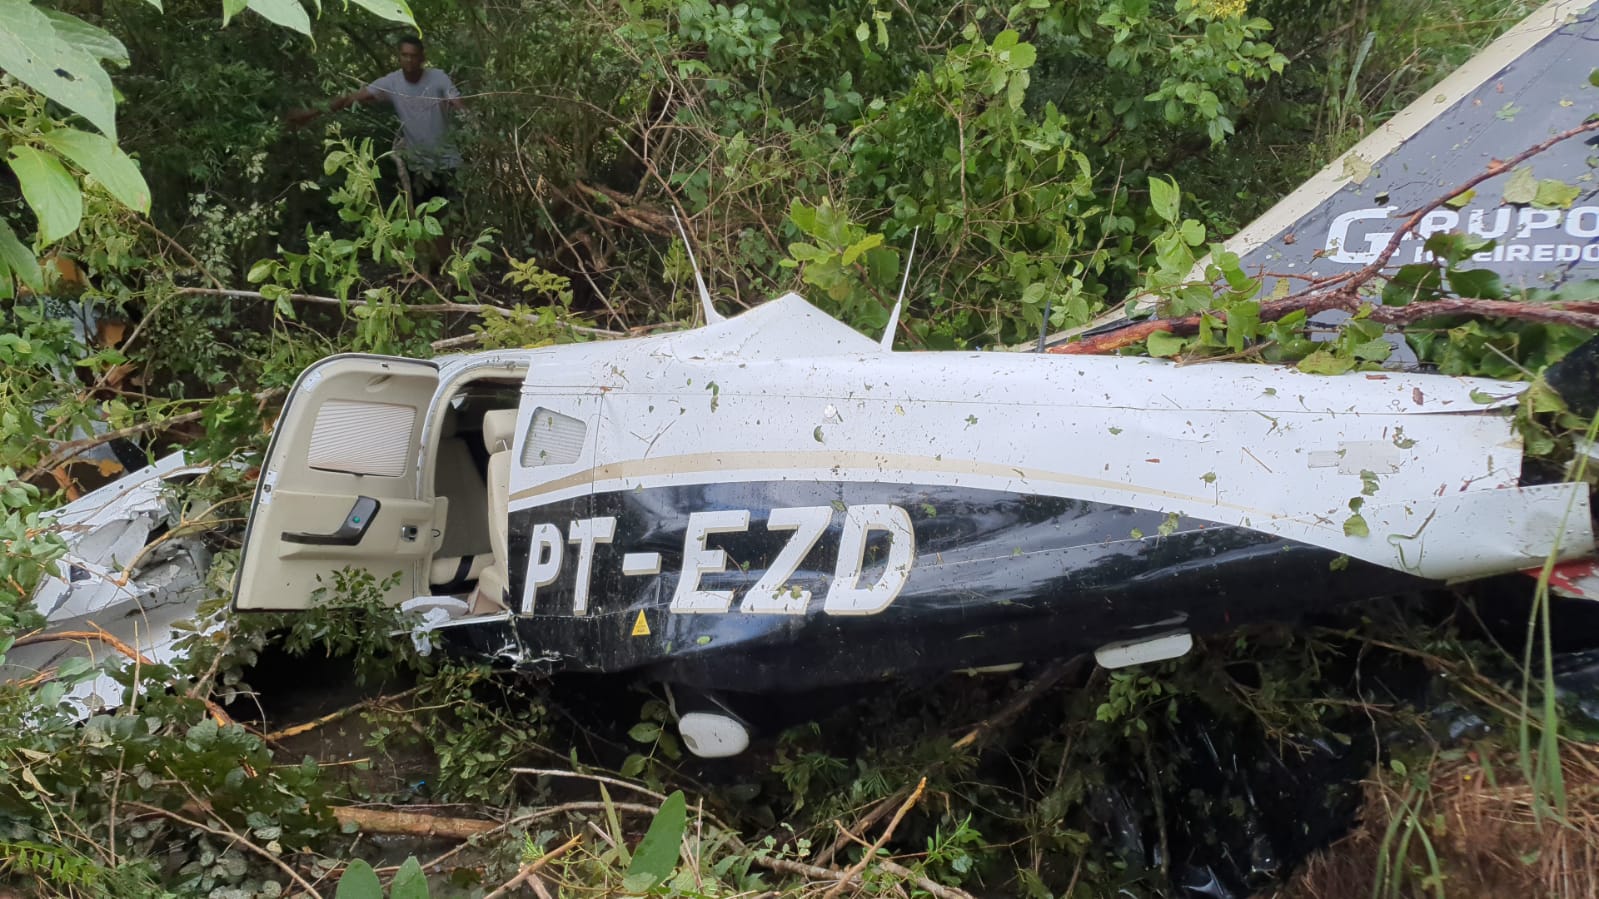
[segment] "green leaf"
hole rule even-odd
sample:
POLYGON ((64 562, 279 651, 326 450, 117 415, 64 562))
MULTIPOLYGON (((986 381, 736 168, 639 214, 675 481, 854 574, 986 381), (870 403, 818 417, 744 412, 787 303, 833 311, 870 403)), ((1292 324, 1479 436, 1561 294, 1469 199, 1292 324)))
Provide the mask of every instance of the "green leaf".
POLYGON ((1180 192, 1175 183, 1164 178, 1150 177, 1148 181, 1151 205, 1156 214, 1169 223, 1176 223, 1179 211, 1180 199, 1180 192))
POLYGON ((222 0, 222 19, 224 27, 237 15, 242 12, 247 8, 247 0, 222 0))
POLYGON ((1432 235, 1425 242, 1425 249, 1452 266, 1493 245, 1492 239, 1456 232, 1441 232, 1432 235))
POLYGON ((669 877, 676 867, 686 826, 686 799, 680 789, 668 796, 661 806, 634 852, 627 874, 628 879, 650 877, 650 888, 669 877))
POLYGON ((389 899, 429 899, 430 895, 425 873, 416 858, 412 856, 407 858, 391 881, 389 899))
POLYGON ((1018 44, 1010 50, 1008 55, 1010 64, 1013 69, 1026 69, 1031 67, 1035 64, 1037 56, 1036 48, 1031 44, 1023 42, 1018 44))
POLYGON ((1368 524, 1358 512, 1349 516, 1342 525, 1345 536, 1356 537, 1368 537, 1370 533, 1368 524))
POLYGON ((1499 275, 1494 271, 1483 269, 1479 270, 1449 271, 1448 278, 1450 288, 1461 297, 1489 299, 1502 299, 1505 293, 1499 275))
POLYGON ((1457 194, 1445 201, 1445 205, 1455 209, 1459 209, 1469 204, 1476 194, 1476 190, 1472 188, 1457 194))
POLYGON ((275 24, 309 35, 310 31, 310 20, 306 10, 299 0, 247 0, 246 7, 275 24))
POLYGON ((1166 331, 1157 331, 1150 334, 1146 342, 1150 355, 1159 358, 1165 358, 1177 355, 1185 349, 1188 343, 1188 339, 1166 331))
POLYGON ((1569 208, 1581 192, 1579 187, 1567 184, 1557 179, 1543 179, 1538 182, 1536 192, 1532 202, 1536 208, 1569 208))
POLYGON ((383 19, 415 25, 414 17, 412 11, 404 0, 351 0, 349 1, 383 19))
POLYGON ((148 213, 150 208, 150 193, 145 181, 135 164, 114 142, 104 136, 69 128, 59 128, 42 135, 45 142, 92 176, 124 205, 139 212, 148 213))
POLYGON ((91 658, 80 656, 65 659, 57 668, 56 675, 59 679, 69 681, 86 673, 94 667, 91 658))
POLYGON ((1333 375, 1346 373, 1354 367, 1355 359, 1337 356, 1325 349, 1318 349, 1298 362, 1296 368, 1307 373, 1333 375))
POLYGON ((59 39, 83 51, 95 59, 107 61, 119 67, 126 67, 130 62, 128 52, 122 42, 108 32, 73 16, 51 9, 41 9, 51 23, 59 39))
POLYGON ((338 883, 335 894, 335 899, 383 899, 382 886, 375 872, 367 862, 357 859, 348 864, 338 883))
MULTIPOLYGON (((41 273, 36 259, 31 249, 18 238, 9 225, 0 218, 0 269, 7 270, 19 280, 33 290, 38 291, 43 289, 41 273)), ((0 281, 6 278, 4 272, 0 270, 0 281)), ((9 287, 7 283, 0 287, 9 287)))
POLYGON ((1382 295, 1382 304, 1392 306, 1403 306, 1415 300, 1433 299, 1435 293, 1443 286, 1437 266, 1419 263, 1402 266, 1390 281, 1384 287, 1382 295))
POLYGON ((56 158, 29 146, 16 146, 11 149, 9 163, 20 184, 24 197, 37 216, 40 236, 44 242, 49 243, 71 234, 80 224, 82 213, 82 199, 77 183, 56 158))
POLYGON ((870 234, 846 248, 842 256, 842 264, 847 266, 852 264, 866 251, 883 244, 883 236, 879 234, 870 234))
POLYGON ((1202 223, 1193 219, 1185 219, 1180 228, 1181 237, 1190 247, 1197 247, 1204 243, 1206 238, 1206 229, 1202 223))
POLYGON ((1591 85, 1599 87, 1599 69, 1595 69, 1591 71, 1588 79, 1591 85))
POLYGON ((632 740, 642 743, 653 743, 658 739, 661 733, 661 728, 659 724, 651 722, 640 722, 629 730, 628 735, 632 740))
POLYGON ((116 134, 115 96, 109 76, 94 56, 58 33, 51 17, 25 0, 0 0, 0 69, 50 99, 86 119, 102 132, 114 138, 116 134))
POLYGON ((1522 167, 1515 170, 1505 185, 1503 195, 1503 202, 1507 204, 1520 205, 1526 205, 1532 203, 1536 197, 1538 186, 1530 167, 1522 167))

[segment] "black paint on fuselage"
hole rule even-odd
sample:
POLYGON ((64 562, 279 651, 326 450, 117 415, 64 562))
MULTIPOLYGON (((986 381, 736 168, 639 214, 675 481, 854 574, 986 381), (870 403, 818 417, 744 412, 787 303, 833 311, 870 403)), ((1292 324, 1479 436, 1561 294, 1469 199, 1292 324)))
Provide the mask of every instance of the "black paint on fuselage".
MULTIPOLYGON (((556 581, 538 589, 531 613, 515 617, 513 636, 502 621, 450 628, 450 641, 479 653, 516 639, 526 660, 541 659, 555 669, 598 671, 642 670, 662 680, 705 688, 754 692, 800 690, 924 671, 938 671, 1076 655, 1113 642, 1185 629, 1199 635, 1262 620, 1283 620, 1339 602, 1413 588, 1425 582, 1316 547, 1246 529, 1101 503, 1017 493, 937 486, 797 481, 764 481, 649 488, 595 495, 511 512, 509 540, 511 598, 521 613, 534 525, 554 524, 565 537, 573 520, 615 517, 613 540, 594 547, 586 615, 573 615, 577 546, 568 544, 556 581), (822 608, 838 554, 845 508, 864 504, 890 504, 906 511, 915 531, 915 557, 904 587, 887 609, 872 615, 832 615, 822 608), (739 612, 744 596, 794 533, 765 528, 770 509, 821 506, 834 509, 828 528, 788 581, 813 593, 803 615, 739 612), (707 536, 705 546, 727 552, 727 570, 701 577, 702 589, 735 591, 727 613, 682 613, 669 609, 681 575, 690 512, 749 510, 748 530, 707 536), (621 561, 626 553, 660 553, 660 574, 624 575, 621 561)), ((876 531, 867 542, 861 583, 879 578, 889 535, 876 531)))

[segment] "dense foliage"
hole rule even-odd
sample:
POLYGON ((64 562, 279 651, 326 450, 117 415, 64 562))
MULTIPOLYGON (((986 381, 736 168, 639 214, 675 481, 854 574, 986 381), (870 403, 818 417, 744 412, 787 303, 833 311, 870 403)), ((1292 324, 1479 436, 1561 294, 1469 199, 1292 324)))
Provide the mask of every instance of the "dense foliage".
MULTIPOLYGON (((1301 317, 1262 322, 1257 285, 1220 253, 1209 286, 1185 282, 1193 261, 1519 18, 1531 4, 1508 0, 1089 0, 1001 5, 868 0, 414 2, 367 0, 310 10, 291 0, 194 1, 0 2, 0 409, 0 656, 39 624, 26 598, 61 547, 41 514, 122 465, 81 453, 119 435, 152 456, 177 443, 222 466, 184 496, 186 527, 215 531, 214 607, 225 597, 236 523, 283 391, 310 361, 340 349, 400 354, 591 339, 693 320, 698 311, 676 211, 725 312, 794 288, 853 326, 879 334, 909 267, 901 347, 1007 346, 1085 322, 1142 289, 1160 294, 1169 314, 1205 314, 1192 332, 1154 332, 1133 351, 1196 358, 1246 353, 1331 373, 1382 361, 1381 325, 1359 319, 1323 346, 1303 339, 1301 317), (398 187, 390 115, 365 109, 291 129, 287 115, 390 70, 394 39, 416 26, 464 93, 462 197, 413 205, 398 187)), ((548 863, 557 883, 712 896, 806 880, 800 848, 833 843, 831 822, 904 797, 920 775, 938 800, 900 836, 920 846, 898 872, 873 865, 862 888, 874 896, 923 881, 1006 894, 1158 894, 1172 872, 1110 849, 1091 807, 1115 776, 1159 794, 1189 762, 1173 742, 1207 714, 1295 745, 1352 730, 1341 710, 1360 698, 1311 674, 1374 636, 1236 643, 1141 674, 1081 679, 1024 728, 952 750, 950 721, 983 720, 988 687, 941 686, 936 707, 893 696, 871 742, 838 721, 786 735, 762 769, 690 813, 666 788, 692 786, 657 698, 628 696, 641 711, 626 748, 590 740, 581 719, 557 724, 546 696, 475 670, 441 666, 370 636, 404 624, 373 607, 358 618, 332 614, 197 630, 182 668, 109 665, 144 697, 80 727, 61 704, 64 689, 100 669, 72 665, 0 691, 0 878, 69 896, 272 895, 336 873, 352 845, 339 837, 333 805, 434 800, 497 808, 518 840, 479 851, 477 870, 510 876, 557 846, 558 813, 583 816, 600 841, 548 863), (353 655, 362 673, 416 678, 404 697, 364 709, 359 744, 379 761, 356 773, 314 763, 242 724, 251 668, 273 642, 297 653, 353 655), (512 791, 512 768, 553 758, 577 766, 612 765, 646 792, 572 801, 546 780, 512 791), (702 866, 677 868, 673 848, 692 830, 702 866), (1325 704, 1301 703, 1310 690, 1333 690, 1325 704)), ((1416 345, 1448 371, 1518 377, 1572 347, 1578 330, 1449 318, 1416 345)), ((1396 304, 1460 294, 1470 248, 1440 242, 1437 263, 1395 273, 1396 304)), ((1566 450, 1576 421, 1548 396, 1526 435, 1566 450)), ((1448 631, 1429 657, 1474 674, 1477 655, 1448 631)), ((372 889, 361 866, 350 867, 350 890, 372 889)), ((408 867, 390 891, 421 890, 408 867)))

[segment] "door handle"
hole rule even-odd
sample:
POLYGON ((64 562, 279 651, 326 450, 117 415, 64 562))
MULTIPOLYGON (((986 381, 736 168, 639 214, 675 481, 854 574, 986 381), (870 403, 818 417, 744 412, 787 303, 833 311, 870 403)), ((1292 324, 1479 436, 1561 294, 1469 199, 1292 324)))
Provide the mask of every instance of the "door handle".
POLYGON ((338 529, 330 533, 293 532, 283 531, 280 539, 289 543, 328 546, 355 546, 359 544, 379 512, 381 505, 377 499, 366 496, 358 496, 338 529))

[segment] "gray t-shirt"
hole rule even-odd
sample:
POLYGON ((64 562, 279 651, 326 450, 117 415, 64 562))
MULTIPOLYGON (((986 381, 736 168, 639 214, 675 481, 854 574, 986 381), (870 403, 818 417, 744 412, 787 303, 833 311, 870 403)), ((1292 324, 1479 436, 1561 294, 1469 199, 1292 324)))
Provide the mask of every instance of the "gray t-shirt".
POLYGON ((437 171, 457 168, 461 163, 461 158, 450 135, 447 102, 461 96, 446 73, 436 68, 425 68, 416 83, 408 81, 401 70, 394 71, 368 84, 368 89, 379 99, 390 103, 400 121, 403 138, 402 153, 409 167, 424 171, 437 171))

